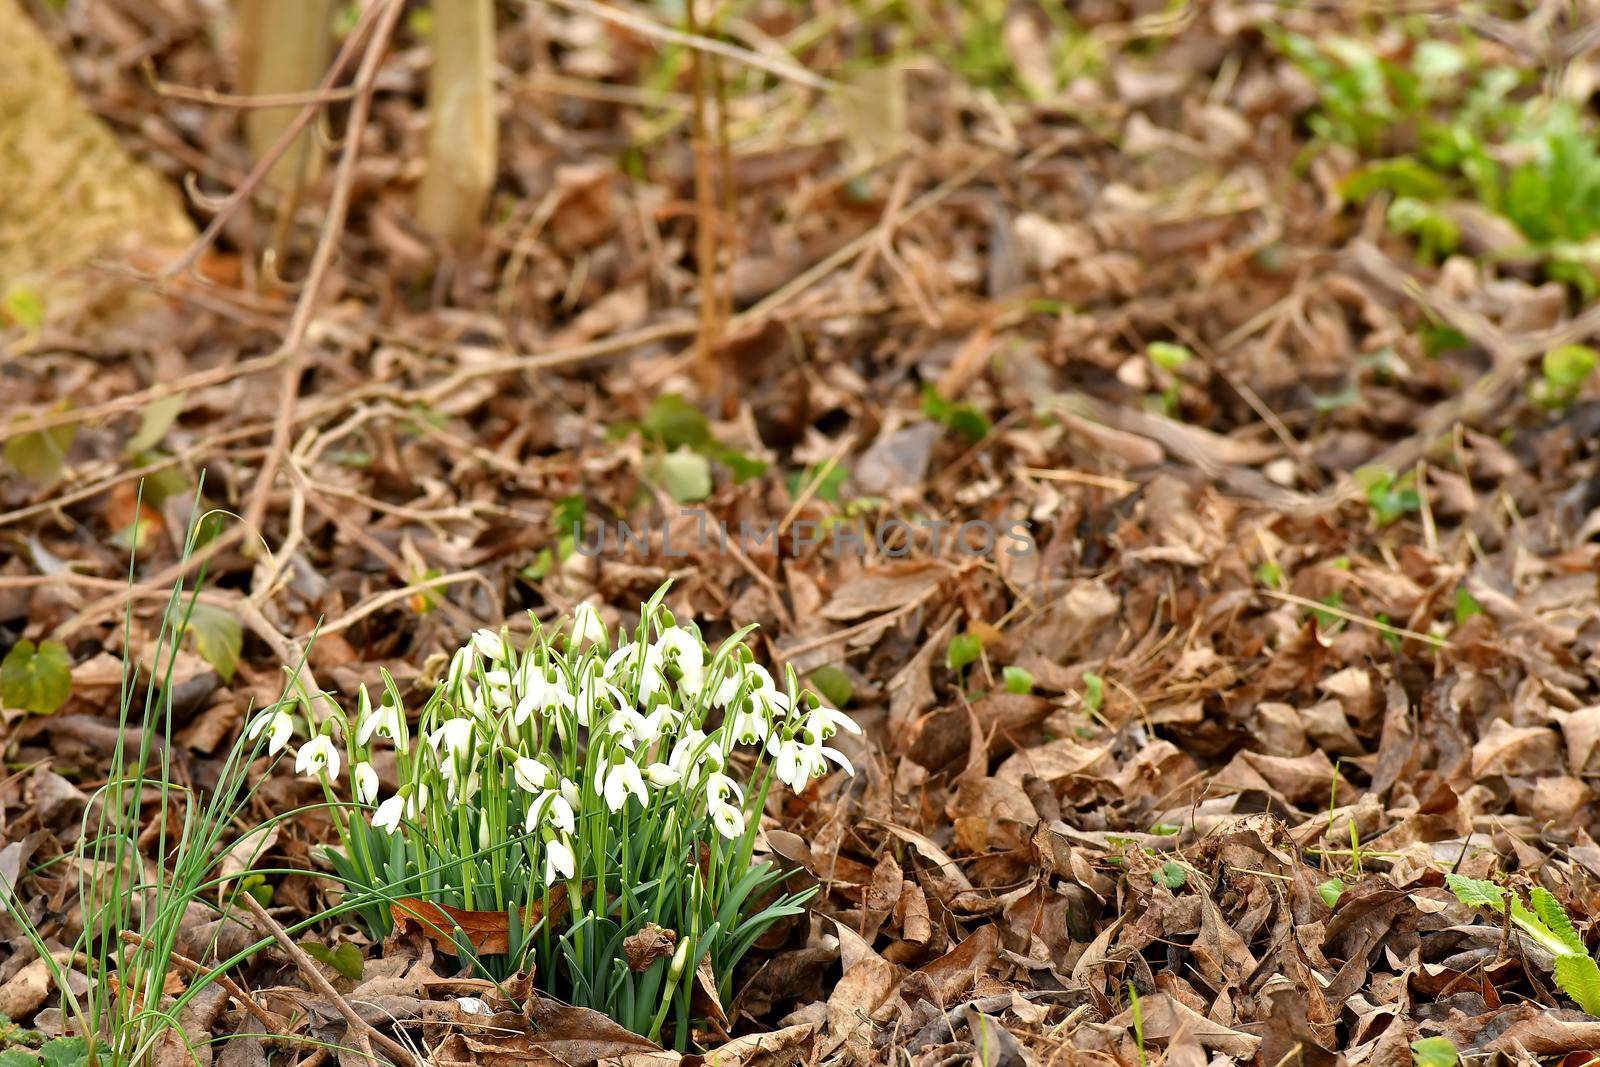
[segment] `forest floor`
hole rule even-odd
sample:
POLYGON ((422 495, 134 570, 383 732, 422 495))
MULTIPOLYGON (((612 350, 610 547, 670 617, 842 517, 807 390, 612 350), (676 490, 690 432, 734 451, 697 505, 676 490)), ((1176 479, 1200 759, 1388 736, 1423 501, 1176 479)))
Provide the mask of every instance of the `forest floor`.
MULTIPOLYGON (((239 515, 206 529, 207 626, 177 659, 175 755, 187 781, 210 781, 252 708, 271 703, 309 642, 303 678, 345 700, 384 667, 419 705, 447 654, 475 630, 595 603, 613 626, 671 577, 670 606, 717 638, 751 622, 760 659, 794 667, 865 727, 842 743, 856 766, 769 810, 768 842, 821 885, 812 915, 750 955, 736 984, 722 1061, 1261 1063, 1408 1065, 1451 1043, 1462 1057, 1554 1058, 1600 1050, 1600 1022, 1574 1007, 1548 944, 1452 891, 1449 874, 1553 893, 1583 933, 1600 909, 1600 676, 1596 669, 1600 434, 1586 222, 1600 229, 1600 178, 1590 117, 1595 47, 1583 4, 1380 5, 1148 4, 738 4, 726 23, 731 195, 697 206, 683 50, 636 21, 605 20, 584 0, 501 11, 501 176, 481 242, 443 260, 410 218, 424 150, 427 24, 403 19, 379 72, 321 292, 300 300, 336 181, 348 100, 329 108, 329 164, 296 209, 276 271, 260 268, 274 225, 267 204, 228 215, 200 267, 116 315, 8 294, 0 491, 0 648, 60 641, 70 662, 70 695, 47 715, 7 690, 0 865, 10 878, 67 850, 112 753, 121 650, 150 646, 195 502, 239 515), (715 279, 731 307, 705 357, 696 221, 711 216, 728 247, 715 279), (618 544, 622 521, 671 525, 667 542, 618 544)), ((229 89, 233 60, 208 3, 109 1, 34 9, 85 98, 133 155, 188 189, 197 230, 249 170, 237 110, 156 86, 229 89)), ((275 915, 310 915, 335 891, 314 850, 331 831, 314 813, 281 829, 272 857, 275 915)), ((349 999, 418 1004, 443 994, 412 972, 410 987, 352 925, 327 925, 316 938, 357 947, 367 971, 325 972, 349 999)), ((24 1025, 54 1002, 11 916, 0 918, 0 1011, 24 1025)), ((77 881, 44 870, 20 894, 66 944, 77 881)), ((534 1052, 442 1041, 436 1020, 411 1031, 440 1057, 502 1064, 534 1052)), ((235 976, 284 1000, 303 976, 270 952, 235 976)), ((571 1063, 639 1049, 551 1030, 548 1054, 571 1063)), ((252 1027, 242 1006, 221 1001, 185 1024, 224 1036, 252 1027)), ((318 796, 284 767, 257 798, 265 810, 318 796)), ((253 1038, 220 1047, 236 1067, 266 1061, 253 1038)), ((304 1025, 343 1032, 327 1005, 304 1025)))

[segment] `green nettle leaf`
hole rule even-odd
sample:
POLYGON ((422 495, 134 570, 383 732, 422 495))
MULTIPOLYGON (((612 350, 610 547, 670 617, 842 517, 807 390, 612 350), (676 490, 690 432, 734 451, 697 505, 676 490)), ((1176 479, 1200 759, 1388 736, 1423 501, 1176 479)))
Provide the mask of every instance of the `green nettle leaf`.
POLYGON ((685 449, 681 449, 660 457, 656 464, 656 475, 673 499, 681 503, 690 503, 703 500, 710 496, 713 488, 712 475, 709 461, 704 455, 685 449))
POLYGON ((67 453, 76 438, 77 424, 69 424, 18 435, 9 439, 4 445, 3 454, 6 462, 22 476, 42 487, 50 486, 59 478, 65 463, 67 453))
POLYGON ((1446 876, 1446 885, 1462 903, 1476 907, 1488 907, 1498 910, 1504 907, 1504 890, 1493 882, 1471 878, 1452 873, 1446 876))
POLYGON ((843 709, 851 703, 854 693, 854 685, 847 673, 839 667, 830 665, 819 668, 811 673, 808 679, 814 689, 827 700, 833 707, 843 709))
POLYGON ((1590 956, 1585 954, 1557 956, 1554 963, 1554 974, 1558 987, 1584 1011, 1593 1016, 1600 1016, 1600 968, 1590 956))
POLYGON ((980 658, 982 651, 982 640, 975 634, 965 632, 952 638, 947 649, 946 663, 951 670, 958 673, 980 658))
POLYGON ((207 603, 195 603, 189 622, 189 631, 194 634, 197 652, 218 674, 225 682, 232 680, 242 651, 242 627, 238 620, 224 609, 207 603))
POLYGON ((1002 674, 1003 684, 1006 691, 1013 694, 1022 695, 1031 695, 1035 684, 1033 676, 1026 669, 1013 665, 1003 667, 1002 674))
POLYGON ((345 943, 334 949, 313 940, 300 941, 300 946, 314 959, 332 968, 343 977, 355 982, 362 978, 364 970, 364 958, 355 944, 345 943))
POLYGON ((160 443, 183 409, 186 394, 179 392, 156 398, 147 405, 142 413, 140 427, 126 444, 124 450, 127 455, 134 455, 147 451, 160 443))
POLYGON ((1411 1044, 1414 1067, 1454 1067, 1459 1061, 1459 1054, 1454 1044, 1447 1038, 1436 1036, 1417 1040, 1411 1044))
POLYGON ((71 661, 66 647, 58 641, 45 641, 36 646, 31 640, 18 641, 0 663, 0 699, 7 706, 39 714, 50 714, 65 703, 71 692, 71 661))
POLYGON ((1334 878, 1320 883, 1317 888, 1318 894, 1326 905, 1331 909, 1336 907, 1345 890, 1344 882, 1340 879, 1334 878))

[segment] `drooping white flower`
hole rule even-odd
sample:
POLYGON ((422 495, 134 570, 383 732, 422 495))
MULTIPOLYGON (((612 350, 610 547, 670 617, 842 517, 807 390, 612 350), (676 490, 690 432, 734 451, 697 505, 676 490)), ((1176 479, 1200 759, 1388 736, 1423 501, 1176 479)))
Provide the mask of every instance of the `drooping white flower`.
POLYGON ((398 706, 389 703, 383 698, 375 707, 365 698, 366 686, 362 686, 361 710, 357 724, 356 740, 358 745, 364 747, 368 745, 374 735, 382 736, 398 744, 403 736, 400 718, 402 713, 398 706))
POLYGON ((573 808, 559 792, 548 791, 538 796, 530 806, 527 814, 525 828, 528 833, 532 833, 542 826, 548 824, 565 833, 572 833, 575 828, 575 813, 573 808))
POLYGON ((370 763, 363 761, 355 764, 352 768, 352 779, 355 797, 360 803, 369 804, 375 801, 379 788, 379 780, 377 772, 370 763))
POLYGON ((743 794, 736 781, 718 772, 713 772, 706 779, 706 803, 714 826, 723 837, 731 840, 743 834, 746 828, 746 818, 742 809, 743 794))
POLYGON ((596 792, 602 795, 609 810, 614 813, 623 807, 630 793, 637 797, 641 804, 648 804, 648 797, 643 778, 637 765, 625 759, 613 764, 602 764, 596 774, 596 792))
MULTIPOLYGON (((430 795, 428 785, 424 782, 416 782, 412 792, 406 794, 407 796, 405 812, 407 817, 415 818, 428 807, 430 795)), ((407 793, 403 788, 402 793, 407 793)))
POLYGON ((475 632, 472 637, 472 644, 479 654, 490 663, 503 663, 510 659, 512 651, 509 641, 503 632, 483 628, 475 632))
POLYGON ((340 768, 340 754, 331 737, 325 734, 320 734, 300 747, 296 758, 295 769, 297 773, 310 776, 326 773, 328 780, 337 779, 340 768))
POLYGON ((402 795, 398 794, 383 801, 377 808, 372 817, 372 826, 392 835, 399 826, 406 804, 406 798, 402 795))
POLYGON ((554 775, 547 765, 540 761, 526 756, 517 756, 513 763, 513 777, 519 787, 530 793, 546 789, 551 785, 554 775))
POLYGON ((591 643, 604 643, 607 636, 605 626, 594 606, 587 602, 582 602, 573 610, 571 632, 573 643, 579 647, 591 643))
POLYGON ((284 749, 292 737, 294 725, 292 717, 279 707, 278 709, 264 713, 255 720, 250 727, 247 734, 248 739, 255 740, 265 732, 268 738, 268 755, 275 755, 284 749))
POLYGON ((775 734, 769 741, 769 751, 774 755, 774 775, 796 793, 801 793, 808 787, 811 778, 825 770, 826 764, 821 755, 811 746, 792 738, 779 739, 775 734))
POLYGON ((574 706, 574 697, 561 680, 551 681, 542 667, 530 660, 523 669, 520 677, 522 696, 515 707, 512 718, 515 725, 520 726, 535 712, 549 712, 561 706, 571 711, 574 706))
POLYGON ((560 782, 558 788, 559 793, 567 802, 570 807, 574 809, 578 808, 581 802, 581 790, 575 782, 563 777, 560 782))
POLYGON ((682 773, 667 763, 655 762, 646 767, 644 774, 649 783, 659 788, 669 787, 679 782, 682 778, 682 773))
POLYGON ((430 734, 429 741, 436 752, 440 750, 442 744, 445 752, 452 757, 458 757, 470 748, 473 736, 473 720, 468 718, 448 719, 430 734))
POLYGON ((639 646, 629 642, 623 642, 607 658, 603 667, 603 674, 609 680, 614 681, 630 675, 639 653, 639 646))
POLYGON ((599 721, 597 711, 601 700, 605 701, 616 707, 624 704, 626 699, 620 690, 609 682, 599 677, 591 676, 583 680, 574 698, 573 709, 578 722, 587 729, 599 721))
POLYGON ((848 732, 859 735, 862 731, 860 726, 848 715, 825 705, 819 705, 807 712, 803 728, 817 742, 825 741, 834 736, 841 727, 848 732))
POLYGON ((546 884, 553 884, 558 878, 569 879, 575 877, 576 867, 575 855, 569 844, 563 840, 553 840, 546 844, 546 860, 544 872, 544 880, 546 884))
POLYGON ((618 743, 629 751, 634 751, 640 746, 647 747, 662 735, 663 730, 669 727, 683 716, 669 705, 659 705, 646 716, 631 707, 623 705, 611 716, 605 725, 617 735, 618 743))
POLYGON ((646 652, 643 674, 640 680, 640 698, 646 701, 668 683, 666 668, 669 664, 675 666, 679 673, 678 684, 681 690, 690 696, 698 696, 704 684, 704 659, 705 649, 700 639, 681 627, 674 626, 665 628, 646 652))
POLYGON ((747 824, 745 814, 741 808, 725 802, 707 802, 713 825, 719 834, 726 839, 735 840, 744 834, 747 824))
POLYGON ((455 690, 465 678, 473 671, 475 664, 475 649, 469 644, 457 650, 452 657, 446 679, 446 689, 455 690))
POLYGON ((760 711, 753 709, 746 709, 735 712, 727 725, 727 737, 737 744, 752 745, 760 744, 766 737, 771 726, 769 719, 760 711))

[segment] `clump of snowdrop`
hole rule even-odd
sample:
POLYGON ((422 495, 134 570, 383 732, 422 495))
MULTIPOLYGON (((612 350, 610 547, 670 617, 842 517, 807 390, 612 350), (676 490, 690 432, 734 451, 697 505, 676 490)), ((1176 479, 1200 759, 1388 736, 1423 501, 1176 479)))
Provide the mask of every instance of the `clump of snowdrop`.
MULTIPOLYGON (((526 640, 487 630, 477 631, 453 657, 445 676, 412 725, 397 687, 386 673, 377 700, 363 687, 350 720, 336 714, 299 747, 295 769, 322 781, 331 799, 348 791, 361 815, 340 819, 344 848, 332 858, 342 878, 362 890, 383 889, 467 910, 505 913, 511 951, 501 959, 477 956, 463 937, 460 953, 490 978, 531 966, 541 987, 576 1004, 599 1008, 639 1032, 659 1036, 665 1024, 686 1040, 694 973, 708 961, 724 998, 736 961, 772 922, 800 911, 804 898, 780 892, 787 872, 753 857, 761 814, 774 781, 798 793, 832 772, 854 773, 848 758, 829 743, 841 731, 860 732, 853 720, 799 689, 792 670, 780 681, 753 660, 742 629, 714 650, 661 606, 665 587, 643 606, 636 630, 610 635, 589 604, 554 629, 535 624, 526 640), (637 972, 629 968, 623 942, 651 922, 676 932, 680 951, 637 972), (378 770, 391 755, 398 775, 393 792, 380 785, 378 770), (340 768, 349 767, 350 788, 339 788, 340 768)), ((387 908, 362 912, 376 936, 390 928, 387 908)), ((274 718, 253 726, 277 745, 288 736, 274 718)))

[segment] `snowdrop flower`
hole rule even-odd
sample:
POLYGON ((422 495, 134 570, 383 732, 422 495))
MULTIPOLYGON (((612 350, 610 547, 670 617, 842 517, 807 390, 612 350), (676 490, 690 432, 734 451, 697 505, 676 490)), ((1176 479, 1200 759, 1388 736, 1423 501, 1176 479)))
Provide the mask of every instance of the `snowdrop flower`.
POLYGON ((771 724, 765 715, 758 711, 749 709, 736 712, 728 722, 727 735, 733 742, 746 745, 760 744, 766 737, 771 724))
POLYGON ((596 775, 596 792, 602 795, 609 810, 614 813, 623 807, 630 793, 637 797, 641 804, 648 804, 648 797, 643 778, 637 765, 625 759, 617 763, 601 766, 596 775))
POLYGON ((684 693, 697 697, 704 684, 704 646, 699 638, 679 626, 665 628, 646 652, 643 675, 640 681, 640 698, 646 701, 668 681, 664 670, 668 664, 675 665, 679 672, 679 687, 684 693))
POLYGON ((780 739, 775 735, 769 739, 768 750, 775 757, 774 768, 775 776, 797 794, 803 792, 812 778, 820 776, 827 770, 827 758, 833 758, 853 774, 853 770, 843 756, 825 748, 820 743, 806 744, 792 738, 780 739))
POLYGON ((732 673, 719 684, 714 696, 716 706, 727 709, 738 697, 740 690, 753 680, 745 696, 749 708, 770 715, 776 712, 786 713, 790 706, 788 695, 778 687, 771 675, 764 667, 754 663, 744 665, 742 671, 732 673))
POLYGON ((747 825, 745 815, 741 808, 725 802, 708 802, 708 807, 714 827, 721 836, 729 840, 735 840, 744 834, 747 825))
POLYGON ((527 814, 525 826, 526 832, 533 833, 542 825, 548 824, 565 833, 572 833, 575 828, 575 811, 565 798, 555 791, 548 791, 539 796, 530 807, 527 814))
POLYGON ((638 646, 631 643, 624 642, 608 656, 603 667, 603 673, 606 678, 612 680, 631 675, 633 665, 638 655, 638 646))
POLYGON ((453 655, 446 678, 446 688, 453 690, 459 686, 463 679, 470 675, 475 665, 475 650, 470 644, 461 648, 453 655))
POLYGON ((819 705, 808 712, 804 721, 803 729, 815 740, 819 742, 828 740, 842 727, 848 732, 859 735, 862 731, 860 726, 848 715, 824 705, 819 705))
POLYGON ((352 769, 352 778, 355 796, 358 801, 364 804, 374 803, 379 789, 379 779, 377 773, 370 762, 363 761, 355 764, 352 769))
POLYGON ((499 663, 507 661, 511 655, 508 639, 500 632, 485 628, 477 631, 473 634, 472 643, 476 650, 490 663, 499 663))
POLYGON ((361 705, 362 711, 358 719, 356 739, 358 745, 364 747, 368 745, 375 734, 397 743, 403 738, 400 719, 401 713, 400 709, 383 699, 375 708, 365 696, 365 687, 363 685, 361 705))
POLYGON ((739 837, 744 833, 747 823, 742 807, 743 795, 736 782, 719 772, 714 772, 707 777, 706 795, 707 807, 715 827, 720 835, 729 840, 739 837), (734 797, 737 803, 729 802, 729 797, 734 797))
POLYGON ((300 748, 296 758, 295 769, 297 773, 309 776, 326 772, 328 779, 337 779, 340 768, 340 754, 331 737, 325 734, 319 734, 300 748))
POLYGON ((597 721, 595 712, 599 703, 603 698, 616 707, 626 703, 626 698, 615 686, 601 678, 591 676, 583 681, 576 695, 573 707, 578 722, 587 729, 597 721))
POLYGON ((579 807, 581 800, 581 791, 577 784, 566 778, 562 778, 558 787, 559 793, 567 802, 571 808, 575 809, 579 807))
POLYGON ((473 733, 473 721, 468 718, 458 718, 445 721, 430 736, 429 740, 435 751, 439 751, 442 742, 446 753, 450 756, 457 757, 467 750, 471 744, 473 733))
POLYGON ((544 871, 544 880, 547 885, 557 881, 558 877, 569 880, 575 876, 576 868, 575 856, 569 844, 561 840, 554 840, 547 843, 546 850, 546 861, 544 871))
POLYGON ((410 787, 402 788, 401 793, 407 796, 405 811, 407 817, 416 818, 420 812, 427 808, 430 796, 428 785, 424 782, 417 782, 413 791, 408 791, 410 787))
POLYGON ((716 745, 708 742, 707 735, 700 730, 691 728, 675 743, 665 769, 678 775, 674 781, 686 779, 689 786, 694 786, 701 778, 707 769, 720 771, 725 764, 723 753, 716 745))
POLYGON ((554 775, 544 763, 526 756, 517 756, 513 764, 513 777, 519 787, 530 793, 536 792, 549 788, 554 775))
POLYGON ((550 681, 543 668, 530 660, 521 673, 521 686, 523 694, 513 710, 512 720, 514 725, 521 726, 535 711, 548 712, 562 706, 571 711, 574 707, 574 698, 561 681, 550 681))
POLYGON ((631 752, 641 745, 647 747, 661 735, 664 727, 672 725, 682 716, 668 705, 660 705, 647 716, 628 706, 619 707, 607 724, 617 735, 618 743, 631 752))
POLYGON ((258 717, 250 727, 246 737, 253 741, 265 732, 268 737, 268 755, 275 755, 284 749, 292 737, 294 724, 291 716, 280 708, 258 717))
POLYGON ((453 803, 462 803, 472 798, 478 792, 480 785, 480 778, 476 768, 469 769, 464 783, 461 778, 460 764, 453 760, 445 764, 440 768, 447 787, 447 798, 453 803))
POLYGON ((593 605, 587 602, 581 602, 573 611, 571 627, 572 641, 579 646, 590 643, 604 643, 607 636, 605 626, 593 605))
POLYGON ((406 804, 406 798, 402 795, 398 794, 389 798, 378 806, 372 817, 372 824, 374 828, 392 834, 398 829, 406 804))
POLYGON ((651 764, 645 769, 644 774, 649 783, 659 788, 667 788, 679 782, 682 778, 682 773, 667 763, 656 762, 651 764))

